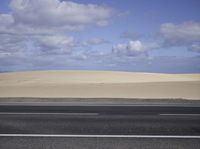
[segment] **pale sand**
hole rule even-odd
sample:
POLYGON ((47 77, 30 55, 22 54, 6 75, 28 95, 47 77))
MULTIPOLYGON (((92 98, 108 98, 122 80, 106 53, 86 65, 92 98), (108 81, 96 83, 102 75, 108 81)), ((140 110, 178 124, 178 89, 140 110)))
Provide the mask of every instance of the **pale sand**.
POLYGON ((36 71, 32 72, 4 73, 0 73, 0 97, 80 97, 84 98, 91 97, 124 98, 173 98, 196 99, 200 99, 200 74, 169 74, 147 73, 118 72, 103 71, 36 71))

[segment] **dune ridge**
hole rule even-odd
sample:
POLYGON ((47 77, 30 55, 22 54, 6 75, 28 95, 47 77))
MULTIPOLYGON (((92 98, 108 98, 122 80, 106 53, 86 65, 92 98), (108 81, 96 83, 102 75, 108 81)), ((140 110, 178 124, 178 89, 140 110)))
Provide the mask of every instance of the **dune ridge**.
POLYGON ((35 71, 31 72, 22 72, 0 73, 0 97, 80 97, 84 98, 91 97, 122 98, 175 98, 196 99, 200 99, 200 74, 170 74, 152 73, 130 72, 99 71, 35 71))

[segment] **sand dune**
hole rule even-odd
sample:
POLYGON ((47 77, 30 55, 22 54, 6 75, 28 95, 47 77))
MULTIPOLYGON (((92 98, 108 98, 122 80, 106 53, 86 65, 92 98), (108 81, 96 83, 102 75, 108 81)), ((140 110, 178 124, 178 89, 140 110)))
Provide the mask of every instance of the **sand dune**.
POLYGON ((36 71, 32 72, 26 72, 0 73, 0 97, 85 97, 95 97, 124 98, 177 98, 196 99, 200 99, 200 74, 169 74, 147 73, 118 72, 102 71, 36 71))

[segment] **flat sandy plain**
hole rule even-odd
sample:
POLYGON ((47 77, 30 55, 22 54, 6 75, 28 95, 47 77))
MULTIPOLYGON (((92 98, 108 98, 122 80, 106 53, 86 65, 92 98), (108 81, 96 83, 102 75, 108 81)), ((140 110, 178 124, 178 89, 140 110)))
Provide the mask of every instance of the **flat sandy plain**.
POLYGON ((121 72, 103 71, 34 71, 30 72, 20 72, 0 73, 0 97, 48 97, 52 98, 59 97, 87 98, 149 98, 153 99, 158 98, 169 98, 200 99, 200 74, 171 74, 149 73, 121 72))

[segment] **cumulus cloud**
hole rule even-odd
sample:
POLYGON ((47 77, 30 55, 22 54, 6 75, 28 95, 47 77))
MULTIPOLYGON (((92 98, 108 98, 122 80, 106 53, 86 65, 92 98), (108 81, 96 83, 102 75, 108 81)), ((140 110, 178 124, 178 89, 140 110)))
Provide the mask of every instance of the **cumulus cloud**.
POLYGON ((135 56, 144 54, 146 55, 149 50, 156 49, 160 47, 160 45, 156 43, 143 43, 139 40, 134 40, 136 41, 131 41, 127 44, 118 44, 114 46, 113 45, 112 52, 120 55, 135 56))
POLYGON ((92 4, 81 4, 69 1, 49 0, 13 0, 10 4, 10 8, 11 8, 14 19, 17 24, 21 24, 26 25, 31 27, 46 28, 46 27, 51 28, 60 27, 58 28, 69 30, 78 30, 83 28, 87 25, 91 24, 95 24, 101 26, 105 25, 108 23, 109 19, 112 15, 112 9, 108 7, 104 6, 100 6, 92 4))
MULTIPOLYGON (((100 26, 104 26, 108 24, 113 14, 113 9, 107 6, 101 5, 76 3, 71 1, 49 0, 12 0, 9 5, 11 12, 7 14, 0 14, 0 52, 12 53, 26 49, 26 41, 31 41, 35 44, 30 45, 33 46, 32 50, 35 50, 40 53, 44 53, 44 52, 57 54, 66 53, 70 53, 77 46, 77 42, 72 36, 68 36, 71 31, 78 31, 82 30, 87 27, 93 25, 100 26)), ((105 42, 99 39, 95 39, 87 42, 90 44, 99 44, 105 42)))
MULTIPOLYGON (((160 29, 160 33, 164 41, 164 46, 185 46, 190 48, 188 49, 197 49, 199 44, 196 43, 200 43, 200 23, 196 22, 187 22, 180 24, 166 23, 161 25, 160 29)), ((195 50, 198 51, 200 50, 195 50)))

